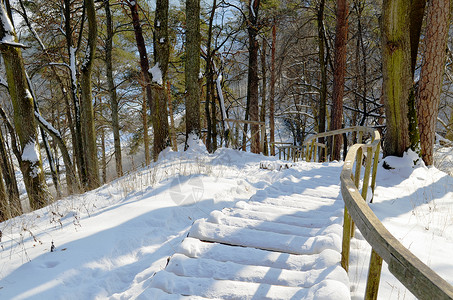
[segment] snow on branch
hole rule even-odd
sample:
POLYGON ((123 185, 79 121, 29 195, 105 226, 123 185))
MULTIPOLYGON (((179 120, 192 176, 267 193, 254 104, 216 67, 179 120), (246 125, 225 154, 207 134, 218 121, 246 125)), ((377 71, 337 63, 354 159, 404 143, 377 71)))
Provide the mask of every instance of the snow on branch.
POLYGON ((40 126, 44 127, 47 130, 45 131, 53 132, 51 133, 58 137, 61 138, 61 136, 58 130, 57 130, 49 123, 36 111, 35 110, 34 114, 40 126))

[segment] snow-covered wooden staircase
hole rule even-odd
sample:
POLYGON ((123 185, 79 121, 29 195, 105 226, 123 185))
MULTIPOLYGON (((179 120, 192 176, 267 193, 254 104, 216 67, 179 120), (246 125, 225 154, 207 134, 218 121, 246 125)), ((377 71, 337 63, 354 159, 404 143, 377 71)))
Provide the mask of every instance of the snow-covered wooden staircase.
POLYGON ((147 294, 156 299, 350 299, 348 275, 340 264, 342 226, 342 200, 323 191, 321 186, 320 189, 308 189, 303 194, 291 193, 287 196, 254 195, 249 202, 238 202, 235 207, 212 212, 208 218, 197 220, 175 254, 170 258, 165 269, 155 274, 147 294))

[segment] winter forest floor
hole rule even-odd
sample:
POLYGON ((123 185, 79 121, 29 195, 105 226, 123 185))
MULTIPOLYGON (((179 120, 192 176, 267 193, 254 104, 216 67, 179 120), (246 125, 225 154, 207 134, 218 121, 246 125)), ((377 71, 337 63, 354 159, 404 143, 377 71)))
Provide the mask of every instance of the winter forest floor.
MULTIPOLYGON (((351 245, 351 267, 348 280, 342 270, 336 270, 339 261, 338 244, 341 240, 342 204, 339 186, 342 163, 293 163, 289 169, 277 170, 282 163, 274 158, 221 148, 213 154, 207 154, 202 144, 193 144, 187 152, 164 152, 157 163, 109 183, 94 191, 60 200, 45 208, 0 224, 3 236, 0 246, 0 299, 172 299, 167 293, 188 294, 174 276, 206 278, 185 283, 195 295, 226 298, 225 286, 205 279, 209 277, 232 281, 235 291, 251 298, 264 292, 262 286, 272 284, 312 287, 319 283, 318 279, 329 278, 341 283, 316 294, 294 294, 296 299, 309 298, 338 299, 338 294, 331 294, 332 289, 349 290, 352 299, 363 299, 370 248, 357 231, 351 245), (300 249, 308 249, 308 235, 330 236, 314 246, 321 258, 300 262, 300 249), (280 261, 273 254, 253 249, 274 246, 291 236, 287 250, 294 247, 293 254, 281 254, 285 261, 280 261), (233 248, 223 244, 201 243, 199 239, 215 241, 221 231, 222 238, 237 238, 249 248, 233 248), (300 233, 293 222, 306 218, 309 224, 300 233), (315 272, 328 264, 334 272, 320 275, 315 272), (192 259, 214 268, 197 268, 192 259), (225 228, 241 234, 228 237, 225 228), (306 271, 306 279, 312 282, 308 284, 300 281, 306 271), (259 169, 264 161, 271 169, 259 169), (262 284, 243 284, 254 280, 262 284), (50 252, 52 241, 56 248, 54 252, 50 252), (205 286, 204 291, 197 290, 196 286, 205 286), (263 232, 268 232, 270 238, 262 237, 263 232), (198 273, 207 269, 213 273, 198 273)), ((401 158, 386 158, 393 170, 379 168, 374 202, 370 205, 384 225, 410 250, 453 285, 453 178, 433 167, 413 166, 411 154, 401 158)), ((378 299, 414 299, 389 272, 384 265, 378 299)), ((271 289, 262 295, 272 296, 271 289)), ((275 298, 283 298, 278 291, 275 298)))

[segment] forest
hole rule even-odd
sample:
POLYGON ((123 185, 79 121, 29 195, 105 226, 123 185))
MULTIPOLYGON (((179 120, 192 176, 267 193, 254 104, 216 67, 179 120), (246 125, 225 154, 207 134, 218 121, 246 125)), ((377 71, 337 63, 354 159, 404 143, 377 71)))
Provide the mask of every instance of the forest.
MULTIPOLYGON (((299 147, 307 137, 316 133, 359 125, 377 128, 384 135, 383 148, 384 156, 400 156, 411 147, 428 166, 435 164, 434 153, 435 142, 451 147, 453 139, 453 37, 451 29, 451 1, 401 0, 323 0, 307 1, 265 0, 157 1, 112 0, 3 0, 1 4, 0 49, 2 55, 0 73, 0 222, 28 211, 41 208, 64 196, 92 190, 133 170, 157 160, 164 149, 188 148, 192 139, 201 139, 211 154, 222 146, 276 156, 276 145, 286 142, 299 147)), ((340 159, 342 143, 339 137, 332 146, 332 159, 340 159)), ((354 138, 344 143, 354 144, 354 138)))

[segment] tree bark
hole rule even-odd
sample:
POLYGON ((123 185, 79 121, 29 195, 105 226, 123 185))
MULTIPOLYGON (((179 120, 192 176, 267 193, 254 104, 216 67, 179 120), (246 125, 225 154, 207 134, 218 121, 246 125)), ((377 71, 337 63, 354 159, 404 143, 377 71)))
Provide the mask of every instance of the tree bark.
POLYGON ((190 134, 200 137, 201 132, 200 111, 200 93, 198 81, 198 78, 200 70, 200 45, 201 41, 200 30, 200 0, 186 0, 186 51, 185 74, 186 98, 185 96, 186 114, 186 149, 187 147, 187 140, 190 134))
POLYGON ((275 112, 275 87, 276 81, 275 66, 276 44, 276 21, 274 18, 274 23, 272 29, 272 35, 271 58, 271 71, 270 88, 269 111, 270 138, 271 150, 271 155, 275 157, 275 122, 274 118, 275 112))
POLYGON ((83 147, 82 128, 81 119, 80 102, 77 91, 77 77, 76 54, 77 50, 74 46, 73 41, 71 23, 71 0, 64 0, 64 12, 66 44, 69 58, 70 74, 71 96, 74 108, 75 140, 73 140, 74 150, 80 178, 83 188, 85 189, 88 183, 87 172, 83 147))
POLYGON ((409 1, 405 0, 383 0, 382 31, 383 87, 382 99, 385 106, 387 132, 386 132, 384 144, 384 156, 402 156, 409 146, 408 119, 408 97, 412 82, 411 74, 410 38, 408 29, 410 25, 409 14, 410 10, 409 1))
POLYGON ((419 85, 418 120, 420 135, 421 156, 426 165, 433 165, 433 152, 438 111, 446 57, 446 45, 449 27, 450 7, 450 0, 440 0, 438 1, 429 1, 428 6, 428 13, 427 30, 425 40, 425 49, 419 85))
POLYGON ((156 64, 155 67, 159 68, 161 73, 161 78, 152 78, 153 101, 151 107, 153 127, 154 132, 153 155, 154 161, 157 161, 159 153, 166 148, 170 144, 169 139, 169 130, 168 117, 166 83, 169 56, 168 18, 168 0, 157 0, 154 27, 154 60, 156 64))
MULTIPOLYGON (((347 0, 337 0, 336 18, 337 18, 336 28, 334 64, 335 64, 333 88, 333 100, 331 124, 331 130, 341 129, 343 122, 343 101, 346 65, 346 48, 348 32, 348 22, 347 18, 348 14, 348 7, 347 0)), ((342 145, 342 135, 336 135, 334 140, 335 140, 333 147, 332 159, 336 160, 340 160, 340 153, 342 145)))
POLYGON ((421 30, 423 22, 424 13, 426 4, 426 0, 411 0, 410 21, 410 33, 411 55, 411 68, 412 78, 414 75, 416 66, 418 51, 421 30))
MULTIPOLYGON (((319 96, 318 121, 318 134, 326 131, 327 100, 327 64, 325 56, 325 48, 324 15, 325 1, 321 0, 319 4, 317 15, 318 37, 318 44, 319 52, 318 57, 320 65, 321 86, 319 96)), ((325 161, 324 153, 320 153, 320 161, 325 161)), ((320 143, 324 143, 324 138, 322 137, 319 141, 320 143)))
POLYGON ((173 151, 178 151, 177 146, 176 131, 174 118, 173 113, 173 108, 171 96, 171 86, 169 81, 167 81, 167 85, 168 103, 170 119, 170 132, 172 148, 173 151))
POLYGON ((88 22, 88 40, 87 51, 84 62, 81 68, 81 103, 82 129, 85 154, 86 159, 87 179, 87 188, 90 190, 94 189, 100 186, 99 171, 97 152, 96 134, 95 129, 94 113, 92 101, 92 83, 91 76, 93 64, 95 56, 97 37, 97 23, 94 2, 94 0, 84 0, 84 4, 86 9, 86 13, 88 22))
MULTIPOLYGON (((261 56, 261 62, 262 84, 261 97, 262 99, 260 113, 260 121, 264 123, 265 123, 266 117, 266 96, 267 91, 266 87, 267 83, 266 76, 266 41, 264 37, 263 40, 261 56)), ((265 135, 263 138, 264 145, 264 150, 263 154, 267 156, 268 154, 268 149, 267 138, 265 135)))
POLYGON ((20 197, 16 179, 13 165, 8 158, 9 156, 5 145, 5 141, 2 133, 0 129, 0 158, 1 156, 0 164, 3 174, 3 178, 5 182, 6 192, 7 198, 9 202, 9 206, 11 217, 14 217, 22 214, 23 212, 20 200, 20 197))
POLYGON ((143 135, 144 148, 145 154, 145 164, 148 165, 151 163, 150 150, 149 144, 150 144, 149 138, 148 127, 147 103, 146 98, 146 93, 147 92, 143 91, 142 112, 143 135))
POLYGON ((22 54, 20 48, 4 42, 16 43, 17 39, 16 35, 8 17, 4 5, 0 4, 0 11, 3 22, 0 22, 0 38, 3 42, 0 46, 0 50, 4 60, 9 92, 12 100, 14 111, 14 120, 16 129, 21 147, 21 160, 20 165, 30 203, 31 209, 39 209, 50 203, 53 199, 49 191, 45 181, 40 152, 39 144, 37 138, 36 124, 34 118, 34 113, 33 98, 28 88, 28 84, 22 54))
MULTIPOLYGON (((248 80, 247 85, 248 86, 247 93, 247 97, 249 104, 250 121, 259 121, 259 115, 258 90, 259 83, 258 68, 258 54, 259 44, 256 38, 258 34, 258 13, 260 2, 260 0, 249 0, 248 10, 249 8, 248 22, 249 50, 248 80)), ((255 124, 251 124, 251 153, 260 153, 260 142, 259 125, 255 124)))
MULTIPOLYGON (((5 184, 3 178, 3 174, 6 173, 6 168, 9 166, 4 164, 4 159, 0 160, 0 222, 2 222, 12 217, 12 215, 10 207, 10 196, 7 194, 5 184)), ((4 146, 3 142, 3 138, 1 130, 0 131, 0 155, 3 155, 4 146)))
MULTIPOLYGON (((207 128, 207 132, 206 145, 207 149, 211 154, 214 150, 216 142, 213 137, 213 120, 211 120, 210 106, 214 98, 214 94, 212 93, 214 82, 213 58, 213 53, 211 48, 212 38, 212 30, 216 7, 217 7, 217 0, 213 0, 213 2, 209 20, 206 53, 206 67, 205 71, 206 81, 206 94, 205 109, 207 128)), ((215 101, 213 106, 212 106, 211 110, 215 110, 215 101)), ((215 117, 215 112, 213 111, 211 116, 215 117)))
MULTIPOLYGON (((138 9, 136 1, 127 2, 127 3, 131 11, 131 13, 138 52, 139 52, 141 73, 147 101, 152 113, 152 108, 153 102, 150 75, 148 71, 149 69, 149 64, 148 57, 144 40, 142 30, 138 13, 138 9)), ((143 117, 146 118, 146 111, 144 111, 143 117)), ((145 146, 145 155, 146 153, 146 144, 145 146)), ((147 127, 143 129, 147 131, 147 127)))
POLYGON ((122 162, 121 143, 120 138, 118 110, 118 102, 116 88, 114 83, 113 74, 112 52, 113 48, 113 38, 114 34, 113 29, 113 22, 110 7, 109 0, 104 0, 104 7, 106 15, 107 34, 105 50, 106 64, 106 74, 110 99, 112 126, 114 141, 115 166, 116 168, 117 177, 123 176, 122 162))

